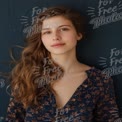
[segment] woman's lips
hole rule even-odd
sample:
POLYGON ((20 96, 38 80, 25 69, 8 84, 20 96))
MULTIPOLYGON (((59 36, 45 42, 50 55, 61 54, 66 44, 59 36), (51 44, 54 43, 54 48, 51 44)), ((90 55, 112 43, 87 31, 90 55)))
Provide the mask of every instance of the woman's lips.
POLYGON ((65 45, 64 43, 58 43, 51 45, 51 47, 59 47, 65 45))

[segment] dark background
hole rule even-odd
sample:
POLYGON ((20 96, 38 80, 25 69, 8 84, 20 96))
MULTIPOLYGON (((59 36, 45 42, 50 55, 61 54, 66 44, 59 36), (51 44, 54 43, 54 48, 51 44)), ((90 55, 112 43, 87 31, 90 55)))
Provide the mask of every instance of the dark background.
MULTIPOLYGON (((122 8, 122 0, 64 0, 60 1, 54 0, 23 0, 19 1, 15 0, 5 0, 0 2, 0 72, 4 72, 7 73, 11 71, 11 67, 10 62, 11 61, 10 54, 10 49, 13 49, 16 53, 17 57, 19 55, 20 49, 14 45, 24 45, 24 40, 26 33, 22 32, 25 30, 32 24, 34 16, 35 16, 40 12, 44 10, 49 6, 62 5, 69 6, 77 9, 82 13, 87 16, 88 20, 87 35, 86 39, 82 40, 77 46, 78 58, 80 61, 89 65, 94 66, 104 71, 113 78, 114 82, 116 96, 117 98, 117 103, 122 116, 122 93, 121 95, 122 89, 122 8), (92 21, 96 23, 101 25, 96 27, 98 28, 94 28, 92 21)), ((7 79, 4 75, 0 73, 0 122, 3 122, 6 115, 6 112, 9 101, 10 95, 9 97, 10 91, 9 84, 7 79)))

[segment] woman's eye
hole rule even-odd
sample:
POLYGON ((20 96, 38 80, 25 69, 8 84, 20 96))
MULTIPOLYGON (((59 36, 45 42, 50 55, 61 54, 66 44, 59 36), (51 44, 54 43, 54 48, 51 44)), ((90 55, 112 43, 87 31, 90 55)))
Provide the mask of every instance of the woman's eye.
POLYGON ((61 31, 68 31, 70 29, 68 28, 61 28, 61 31))

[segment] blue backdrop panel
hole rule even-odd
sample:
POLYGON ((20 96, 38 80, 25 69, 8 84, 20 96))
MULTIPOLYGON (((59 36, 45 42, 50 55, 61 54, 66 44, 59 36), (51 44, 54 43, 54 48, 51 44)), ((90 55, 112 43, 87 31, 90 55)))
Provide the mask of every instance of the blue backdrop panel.
MULTIPOLYGON (((122 0, 66 0, 59 1, 55 0, 28 0, 24 1, 24 0, 19 1, 13 0, 5 0, 0 2, 0 13, 1 17, 0 22, 0 34, 1 32, 0 41, 0 72, 7 72, 11 71, 11 66, 8 62, 10 61, 10 50, 12 47, 18 56, 20 51, 15 45, 24 45, 24 39, 28 32, 31 32, 30 26, 32 25, 34 20, 38 13, 44 11, 47 7, 51 6, 60 5, 66 5, 78 9, 80 12, 85 14, 88 18, 88 23, 87 38, 79 42, 77 49, 77 54, 79 61, 80 61, 89 65, 94 66, 101 69, 105 73, 106 73, 108 77, 110 76, 114 79, 114 83, 117 100, 118 105, 120 110, 120 114, 122 114, 122 72, 122 33, 121 35, 122 29, 122 0)), ((9 101, 10 95, 9 97, 10 91, 9 84, 6 77, 0 73, 0 122, 4 121, 5 115, 6 117, 6 112, 9 101)))

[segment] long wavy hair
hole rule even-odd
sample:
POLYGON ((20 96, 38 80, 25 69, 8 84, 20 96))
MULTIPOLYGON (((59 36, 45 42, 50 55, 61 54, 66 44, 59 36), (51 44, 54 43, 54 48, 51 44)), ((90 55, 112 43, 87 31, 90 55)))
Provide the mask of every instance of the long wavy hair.
POLYGON ((57 69, 61 72, 59 77, 56 78, 61 78, 62 75, 63 77, 63 69, 51 59, 50 54, 44 46, 41 40, 41 28, 44 20, 55 16, 62 16, 71 21, 75 28, 77 33, 81 33, 84 34, 84 16, 80 16, 82 15, 78 12, 73 10, 66 7, 50 7, 43 12, 38 15, 33 26, 32 25, 32 29, 31 33, 27 34, 29 35, 26 40, 26 44, 22 51, 21 56, 21 57, 16 63, 11 73, 11 85, 12 95, 16 101, 21 102, 24 106, 25 108, 31 105, 37 105, 39 104, 39 100, 47 91, 49 94, 51 89, 52 90, 51 84, 56 80, 55 78, 50 82, 49 83, 39 87, 40 82, 45 82, 43 79, 47 77, 57 76, 57 72, 53 72, 53 71, 45 73, 44 72, 44 59, 47 59, 52 61, 51 63, 47 63, 46 66, 50 69, 57 67, 57 69), (35 30, 36 28, 36 32, 35 30))

